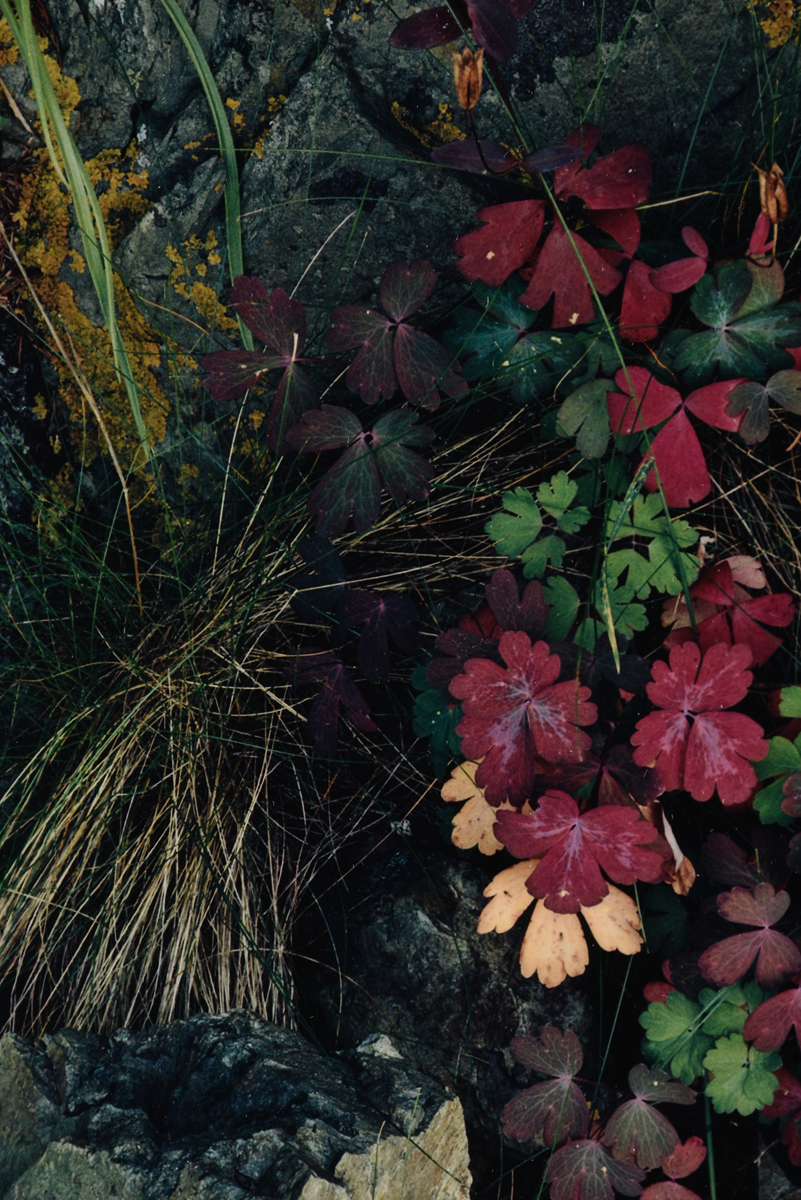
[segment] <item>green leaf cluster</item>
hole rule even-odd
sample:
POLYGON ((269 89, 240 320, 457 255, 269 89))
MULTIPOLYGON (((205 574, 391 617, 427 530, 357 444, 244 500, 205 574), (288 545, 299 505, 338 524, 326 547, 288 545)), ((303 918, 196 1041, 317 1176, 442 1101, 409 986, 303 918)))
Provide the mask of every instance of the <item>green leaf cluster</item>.
POLYGON ((511 400, 521 405, 551 395, 555 389, 593 379, 600 369, 614 369, 618 361, 612 343, 601 326, 589 326, 580 331, 529 331, 537 318, 537 312, 518 303, 516 297, 523 288, 521 281, 514 276, 498 289, 479 282, 474 286, 474 297, 483 312, 479 313, 472 307, 464 307, 455 313, 451 327, 442 337, 443 343, 459 357, 463 365, 463 377, 468 380, 494 379, 510 389, 511 400))
POLYGON ((439 779, 444 780, 448 774, 450 762, 461 757, 461 740, 455 730, 463 715, 461 705, 456 705, 440 690, 428 687, 424 667, 420 666, 412 673, 412 684, 421 693, 415 697, 413 712, 413 726, 416 736, 429 739, 429 754, 439 779))
POLYGON ((705 274, 696 285, 691 304, 695 316, 709 328, 705 331, 665 340, 663 360, 682 374, 685 385, 696 389, 713 381, 716 372, 724 379, 743 376, 752 381, 765 381, 771 373, 794 367, 793 359, 784 347, 801 343, 801 304, 795 302, 778 305, 784 291, 784 277, 778 262, 768 268, 741 260, 725 264, 716 272, 705 274))
POLYGON ((789 775, 801 771, 801 733, 794 741, 778 736, 768 739, 769 750, 767 757, 753 764, 756 776, 759 781, 770 779, 775 780, 755 794, 753 803, 762 823, 786 826, 792 823, 793 818, 782 810, 782 802, 784 798, 783 786, 789 775))
POLYGON ((774 1072, 783 1063, 779 1054, 761 1052, 747 1045, 741 1032, 748 1017, 762 1001, 763 993, 755 982, 719 989, 702 989, 697 1003, 677 991, 668 994, 665 1003, 651 1003, 639 1020, 648 1032, 642 1049, 649 1061, 668 1067, 672 1075, 688 1085, 705 1069, 711 1073, 705 1090, 717 1112, 724 1113, 737 1112, 747 1115, 771 1103, 778 1083, 774 1072))
POLYGON ((589 510, 584 505, 573 505, 579 486, 562 471, 538 487, 536 498, 529 490, 521 487, 505 493, 502 498, 503 511, 495 514, 485 526, 487 534, 495 544, 498 554, 522 559, 525 578, 542 578, 549 564, 556 568, 561 567, 566 547, 564 540, 543 523, 546 517, 551 517, 560 531, 575 534, 590 518, 589 510))

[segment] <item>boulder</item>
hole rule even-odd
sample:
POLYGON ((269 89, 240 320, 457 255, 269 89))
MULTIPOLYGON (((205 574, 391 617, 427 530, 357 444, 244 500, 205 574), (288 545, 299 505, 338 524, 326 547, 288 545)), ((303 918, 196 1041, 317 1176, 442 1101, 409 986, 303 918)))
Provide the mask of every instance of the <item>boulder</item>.
POLYGON ((466 1200, 471 1182, 462 1109, 458 1099, 415 1069, 384 1035, 369 1036, 345 1058, 325 1057, 301 1036, 239 1009, 222 1015, 202 1015, 140 1033, 121 1030, 104 1039, 66 1029, 35 1042, 10 1034, 0 1040, 0 1196, 7 1200, 244 1200, 255 1195, 275 1200, 371 1200, 395 1195, 403 1178, 405 1200, 466 1200))

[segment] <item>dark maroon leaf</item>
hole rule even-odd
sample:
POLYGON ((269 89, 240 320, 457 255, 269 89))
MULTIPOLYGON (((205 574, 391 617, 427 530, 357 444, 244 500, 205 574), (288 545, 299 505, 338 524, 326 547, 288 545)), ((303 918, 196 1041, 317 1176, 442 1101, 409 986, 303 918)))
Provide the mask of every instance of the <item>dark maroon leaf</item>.
POLYGON ((453 41, 462 34, 462 26, 451 11, 461 14, 460 10, 464 9, 463 25, 467 26, 466 7, 457 0, 449 6, 439 6, 421 11, 399 22, 390 36, 390 45, 395 48, 410 49, 423 49, 446 44, 453 41))
POLYGON ((577 161, 582 157, 583 151, 579 148, 566 145, 558 145, 541 149, 528 155, 523 161, 524 168, 532 173, 539 173, 557 170, 577 161))
POLYGON ((589 1129, 589 1107, 583 1094, 570 1078, 552 1079, 535 1085, 518 1093, 505 1105, 500 1114, 500 1118, 507 1136, 521 1142, 533 1139, 540 1132, 545 1145, 554 1146, 568 1140, 584 1137, 589 1129))
POLYGON ((221 402, 234 399, 242 394, 247 388, 252 386, 264 375, 271 370, 282 368, 286 365, 283 357, 244 349, 235 351, 215 351, 205 356, 201 361, 201 368, 211 373, 203 380, 203 385, 210 391, 214 399, 221 402))
POLYGON ((522 600, 519 598, 517 580, 508 569, 499 569, 493 573, 490 583, 486 585, 485 594, 492 613, 502 630, 524 632, 534 641, 541 636, 547 620, 550 608, 546 602, 541 584, 537 581, 531 581, 524 589, 522 600))
POLYGON ((760 873, 756 864, 748 864, 746 852, 735 844, 728 835, 716 832, 711 834, 704 844, 702 851, 702 864, 707 874, 715 881, 729 886, 740 885, 751 887, 760 882, 760 873))
POLYGON ((787 864, 794 872, 801 873, 801 833, 795 835, 791 840, 788 847, 787 864))
POLYGON ((750 381, 742 381, 731 391, 726 411, 731 416, 744 414, 738 433, 749 445, 762 441, 767 437, 769 430, 769 404, 771 400, 794 413, 801 413, 801 371, 792 369, 776 372, 764 385, 750 381))
POLYGON ((782 787, 783 796, 782 805, 782 810, 793 818, 801 818, 801 773, 797 772, 788 776, 782 787))
POLYGON ((738 981, 747 971, 756 958, 756 982, 764 991, 776 989, 801 970, 801 953, 791 939, 770 927, 782 918, 790 903, 790 897, 785 891, 775 893, 771 883, 760 883, 752 891, 742 887, 736 887, 731 891, 718 896, 718 911, 725 919, 734 923, 760 926, 760 932, 739 934, 715 943, 702 954, 699 963, 704 975, 720 986, 728 986, 738 981))
POLYGON ((430 481, 433 474, 432 466, 407 447, 427 445, 435 438, 434 431, 427 427, 415 427, 419 416, 407 410, 393 410, 379 418, 373 427, 371 448, 375 456, 383 484, 397 505, 409 500, 420 501, 426 498, 430 491, 430 481))
POLYGON ((260 279, 240 276, 235 280, 230 296, 230 303, 244 323, 269 349, 291 360, 303 353, 306 337, 306 316, 304 307, 300 302, 293 300, 280 288, 275 288, 271 297, 260 279))
POLYGON ((638 1167, 650 1170, 659 1166, 662 1158, 670 1154, 679 1143, 679 1137, 671 1122, 661 1113, 641 1099, 635 1099, 620 1105, 608 1122, 604 1135, 604 1142, 611 1147, 615 1158, 621 1161, 635 1161, 638 1167))
POLYGON ((486 657, 500 664, 500 656, 497 639, 486 637, 476 631, 456 628, 438 635, 435 643, 438 654, 427 667, 426 678, 430 687, 448 690, 452 679, 463 672, 465 663, 472 658, 486 657))
POLYGON ((277 389, 269 412, 267 424, 267 443, 274 452, 285 453, 290 447, 288 432, 301 421, 304 413, 313 409, 319 404, 319 394, 313 382, 301 366, 295 364, 287 367, 277 389))
POLYGON ((431 156, 432 160, 440 164, 455 169, 487 174, 487 167, 494 173, 505 174, 520 165, 520 161, 505 147, 497 143, 480 139, 481 153, 472 139, 465 138, 454 141, 432 151, 431 156))
POLYGON ((301 539, 297 547, 309 569, 292 580, 299 591, 290 602, 294 611, 303 618, 313 620, 331 613, 343 591, 345 572, 339 555, 328 539, 316 533, 312 533, 301 539))
POLYGON ((440 401, 438 387, 451 396, 463 395, 467 390, 468 384, 452 370, 454 359, 452 353, 426 334, 404 324, 398 324, 395 335, 395 365, 401 388, 409 401, 431 410, 437 409, 440 401))
POLYGON ((659 772, 652 768, 638 766, 634 761, 631 747, 627 744, 619 744, 610 750, 602 764, 598 801, 599 805, 614 803, 630 805, 634 801, 638 805, 645 805, 663 793, 664 787, 659 772))
POLYGON ((748 1018, 743 1029, 743 1037, 754 1044, 759 1051, 768 1052, 779 1049, 792 1028, 795 1028, 796 1036, 799 1046, 801 1046, 801 987, 796 986, 784 991, 762 1002, 748 1018))
POLYGON ((513 1057, 522 1065, 541 1074, 558 1078, 575 1076, 581 1069, 583 1062, 583 1050, 580 1042, 574 1031, 568 1029, 563 1033, 551 1026, 547 1026, 542 1029, 540 1037, 536 1038, 529 1035, 520 1036, 513 1039, 510 1046, 513 1057))
POLYGON ((400 258, 395 260, 385 272, 379 287, 379 294, 381 305, 393 321, 398 322, 417 311, 430 296, 435 288, 438 277, 430 263, 422 259, 417 259, 410 264, 404 259, 400 258))
POLYGON ((468 12, 477 42, 494 58, 500 61, 505 61, 513 55, 517 47, 518 35, 517 22, 503 0, 467 0, 468 12))
POLYGON ((673 1080, 664 1071, 639 1064, 631 1069, 628 1078, 629 1087, 633 1095, 638 1099, 654 1103, 667 1102, 685 1105, 695 1104, 696 1095, 695 1091, 681 1083, 673 1080))
POLYGON ((348 445, 362 435, 362 425, 358 418, 348 409, 324 404, 320 410, 305 413, 301 424, 292 429, 288 435, 290 444, 296 449, 307 452, 329 450, 348 445))
POLYGON ((594 1140, 585 1139, 572 1142, 556 1151, 552 1158, 545 1177, 551 1184, 551 1200, 613 1200, 615 1192, 627 1197, 639 1196, 642 1191, 641 1182, 645 1177, 646 1172, 635 1166, 618 1162, 604 1147, 594 1140))
POLYGON ((347 589, 340 598, 337 608, 339 618, 346 625, 364 627, 357 646, 357 662, 366 677, 371 680, 386 679, 389 674, 389 636, 403 653, 410 654, 419 649, 418 612, 413 602, 407 597, 393 594, 383 597, 374 591, 359 589, 347 589))
POLYGON ((313 737, 315 754, 321 757, 332 757, 336 751, 340 710, 344 711, 357 727, 364 732, 376 731, 377 727, 369 716, 369 709, 358 687, 354 684, 342 662, 332 652, 310 649, 306 651, 299 651, 294 661, 293 670, 296 685, 318 683, 322 685, 312 705, 308 721, 313 737))

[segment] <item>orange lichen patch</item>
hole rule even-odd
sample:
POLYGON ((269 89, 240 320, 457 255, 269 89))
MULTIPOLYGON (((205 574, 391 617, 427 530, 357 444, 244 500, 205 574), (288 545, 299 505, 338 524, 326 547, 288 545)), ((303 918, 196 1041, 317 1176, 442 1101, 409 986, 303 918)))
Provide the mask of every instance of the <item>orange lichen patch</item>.
POLYGON ((797 0, 750 0, 750 5, 757 14, 760 26, 767 36, 769 48, 777 48, 792 40, 798 41, 801 36, 801 3, 797 0))
POLYGON ((230 98, 225 101, 225 105, 231 110, 231 125, 234 131, 242 131, 245 126, 245 120, 243 114, 238 111, 241 104, 241 100, 233 99, 230 98))

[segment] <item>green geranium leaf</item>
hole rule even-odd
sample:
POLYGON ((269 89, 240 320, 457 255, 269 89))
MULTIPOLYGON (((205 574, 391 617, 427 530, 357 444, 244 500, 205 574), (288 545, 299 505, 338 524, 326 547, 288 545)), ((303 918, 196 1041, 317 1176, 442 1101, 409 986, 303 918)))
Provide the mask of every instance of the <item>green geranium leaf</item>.
POLYGON ((413 726, 415 734, 419 737, 429 739, 429 754, 440 781, 447 777, 450 762, 461 757, 461 741, 456 732, 456 727, 463 717, 461 705, 454 706, 447 696, 438 689, 428 689, 415 698, 413 714, 413 726))
POLYGON ((801 687, 797 686, 790 686, 782 690, 780 701, 780 715, 790 718, 794 718, 801 717, 801 687))
POLYGON ((568 396, 557 412, 557 430, 565 436, 577 435, 576 443, 579 453, 586 459, 600 458, 606 453, 610 435, 607 394, 614 386, 610 380, 594 379, 583 384, 568 396))
POLYGON ((552 566, 557 569, 561 567, 566 546, 562 538, 555 535, 551 535, 541 539, 523 553, 522 558, 524 566, 523 573, 526 578, 541 578, 547 569, 549 561, 552 566))
POLYGON ((704 1056, 713 1047, 713 1039, 702 1031, 701 1005, 690 1000, 680 992, 674 991, 667 996, 664 1003, 651 1003, 638 1020, 648 1033, 642 1050, 648 1059, 662 1069, 668 1068, 673 1077, 688 1085, 702 1072, 704 1056))
POLYGON ((544 638, 556 641, 566 640, 576 618, 580 602, 580 598, 574 587, 562 576, 551 576, 543 584, 543 590, 546 602, 551 606, 543 634, 544 638))
POLYGON ((778 275, 762 280, 746 261, 725 264, 714 276, 708 273, 697 283, 691 304, 694 312, 710 330, 687 337, 677 349, 674 359, 675 368, 683 372, 684 384, 694 388, 710 383, 717 370, 724 379, 741 375, 752 381, 763 381, 774 372, 793 367, 792 357, 784 347, 801 342, 801 305, 794 303, 777 305, 778 275))
POLYGON ((611 507, 607 523, 606 536, 614 542, 624 538, 633 538, 639 542, 650 538, 646 557, 639 549, 632 548, 613 551, 606 556, 607 575, 618 582, 626 572, 626 584, 639 599, 647 599, 652 589, 677 596, 683 590, 678 564, 680 555, 687 583, 692 583, 698 575, 698 561, 694 555, 681 552, 696 543, 699 535, 685 520, 667 518, 658 493, 636 496, 631 510, 623 516, 621 502, 615 502, 611 507))
POLYGON ((699 994, 699 1001, 702 1006, 702 1016, 705 1012, 703 1023, 703 1032, 714 1038, 741 1031, 749 1015, 756 1008, 763 998, 763 993, 754 981, 744 985, 736 984, 718 991, 710 988, 703 989, 699 994))
POLYGON ((714 1077, 707 1083, 706 1090, 716 1111, 722 1113, 738 1112, 745 1117, 771 1103, 779 1082, 774 1072, 782 1065, 782 1058, 777 1052, 765 1053, 747 1045, 740 1033, 734 1033, 727 1037, 718 1039, 714 1047, 705 1055, 703 1064, 714 1077))
POLYGON ((801 770, 801 734, 794 743, 780 736, 768 739, 769 750, 766 758, 753 765, 757 779, 761 781, 779 776, 775 781, 759 791, 754 798, 754 808, 758 813, 763 824, 775 823, 784 826, 791 824, 793 818, 783 811, 782 806, 784 783, 789 775, 801 770))
POLYGON ((594 602, 597 610, 601 617, 604 627, 608 632, 610 616, 615 629, 629 636, 632 631, 646 629, 648 624, 646 611, 642 604, 634 602, 635 589, 627 584, 618 584, 617 580, 608 580, 605 588, 603 579, 596 582, 594 593, 594 602))
POLYGON ((485 531, 496 546, 496 553, 510 557, 518 557, 538 536, 542 527, 542 517, 540 509, 531 492, 527 489, 519 487, 510 492, 503 493, 502 502, 504 512, 494 514, 485 527, 485 531))
POLYGON ((564 470, 552 477, 549 483, 541 484, 537 492, 537 500, 542 508, 557 521, 558 526, 567 532, 575 532, 590 519, 589 509, 579 505, 568 514, 567 510, 573 502, 578 492, 578 484, 568 476, 564 470))

